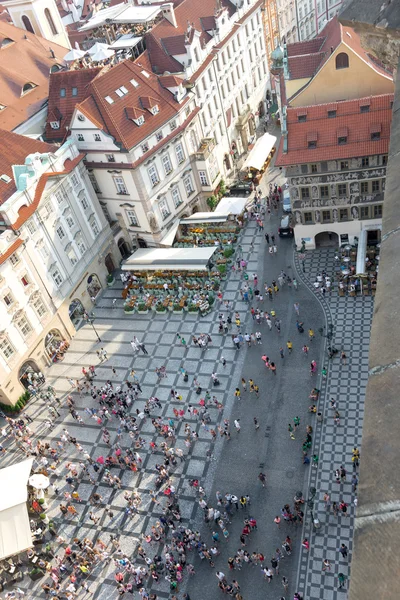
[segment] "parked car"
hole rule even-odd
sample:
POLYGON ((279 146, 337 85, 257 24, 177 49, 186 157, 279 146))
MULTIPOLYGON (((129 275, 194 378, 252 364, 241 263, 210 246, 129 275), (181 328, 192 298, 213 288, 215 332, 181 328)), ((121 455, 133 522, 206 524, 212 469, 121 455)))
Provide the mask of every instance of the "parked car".
POLYGON ((291 225, 291 216, 287 214, 282 217, 281 221, 280 226, 278 229, 278 233, 280 237, 293 237, 294 233, 293 227, 291 225))
POLYGON ((291 211, 291 202, 289 190, 285 189, 283 192, 283 212, 288 213, 292 212, 291 211))
POLYGON ((232 197, 246 197, 250 195, 252 191, 252 188, 251 183, 243 182, 237 181, 239 182, 235 182, 232 186, 231 185, 229 190, 228 195, 232 197))

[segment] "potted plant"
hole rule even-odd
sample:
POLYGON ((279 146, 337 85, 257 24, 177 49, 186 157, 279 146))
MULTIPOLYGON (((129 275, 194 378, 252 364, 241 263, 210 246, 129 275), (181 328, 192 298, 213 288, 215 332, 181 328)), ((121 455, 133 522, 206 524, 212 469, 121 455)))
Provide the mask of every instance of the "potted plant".
POLYGON ((214 281, 213 284, 213 289, 214 291, 218 291, 220 288, 220 283, 218 281, 214 281))
POLYGON ((227 247, 229 248, 225 248, 225 250, 223 252, 225 258, 228 259, 233 255, 234 251, 232 247, 227 247))
POLYGON ((188 312, 189 312, 193 313, 198 312, 198 306, 195 304, 190 304, 188 308, 188 312))
POLYGON ((141 302, 138 305, 137 310, 138 314, 146 314, 148 313, 148 309, 145 303, 141 302))
POLYGON ((224 264, 219 264, 218 263, 217 268, 220 274, 221 278, 223 278, 223 280, 226 276, 226 265, 224 264))
POLYGON ((164 314, 166 311, 166 307, 164 307, 161 303, 157 303, 156 307, 156 311, 157 313, 164 314))
POLYGON ((44 576, 44 574, 45 574, 43 570, 37 567, 34 567, 29 573, 30 578, 34 581, 44 576))
POLYGON ((107 287, 112 287, 115 281, 114 276, 112 274, 108 274, 107 277, 107 287))
POLYGON ((134 306, 130 305, 131 304, 127 304, 125 305, 124 306, 124 313, 126 314, 130 314, 134 312, 134 306))
POLYGON ((173 313, 177 314, 181 314, 183 312, 183 308, 181 307, 179 303, 174 303, 173 306, 173 313))
POLYGON ((50 521, 48 515, 47 517, 46 513, 41 513, 39 516, 41 520, 44 524, 48 525, 50 521))

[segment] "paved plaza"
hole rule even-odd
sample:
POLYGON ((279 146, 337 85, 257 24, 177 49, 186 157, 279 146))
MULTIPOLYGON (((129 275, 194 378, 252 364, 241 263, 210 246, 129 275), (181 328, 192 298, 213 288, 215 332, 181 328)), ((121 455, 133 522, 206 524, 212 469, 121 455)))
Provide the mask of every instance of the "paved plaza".
MULTIPOLYGON (((311 283, 322 269, 334 274, 334 252, 328 248, 307 253, 304 273, 294 257, 292 240, 278 240, 278 255, 269 256, 263 233, 277 233, 279 218, 274 215, 259 233, 254 222, 249 223, 239 239, 250 274, 257 273, 260 282, 275 280, 282 269, 293 278, 298 271, 299 291, 284 285, 272 302, 264 298, 263 310, 275 309, 282 324, 281 334, 261 324, 262 344, 236 350, 229 336, 218 334, 218 307, 205 317, 188 313, 159 315, 124 315, 119 278, 112 288, 105 289, 95 309, 95 326, 102 340, 99 344, 93 330, 87 325, 79 329, 63 362, 52 366, 47 375, 47 382, 54 386, 62 399, 72 392, 67 378, 80 379, 82 366, 96 365, 95 386, 100 386, 110 379, 115 386, 127 379, 133 367, 143 390, 130 412, 142 409, 147 398, 157 395, 163 407, 155 412, 165 420, 175 419, 173 409, 185 409, 184 421, 176 422, 176 447, 183 449, 186 458, 176 466, 172 476, 184 524, 200 531, 203 540, 210 546, 212 529, 203 522, 201 507, 189 481, 197 477, 205 489, 208 503, 216 507, 215 492, 251 495, 251 506, 233 516, 228 539, 222 542, 214 570, 196 555, 187 557, 197 570, 187 587, 191 600, 220 597, 215 571, 220 570, 240 583, 243 600, 290 597, 298 590, 306 600, 345 598, 345 592, 338 590, 338 572, 349 575, 355 494, 351 492, 352 447, 360 447, 364 393, 368 372, 368 340, 373 307, 372 297, 339 298, 335 289, 327 298, 316 297, 311 283), (263 552, 266 565, 288 534, 293 542, 293 553, 280 562, 280 574, 273 577, 271 584, 264 580, 260 569, 245 565, 241 571, 229 572, 227 561, 239 549, 244 516, 255 516, 259 527, 252 534, 245 550, 263 552), (313 509, 321 527, 313 530, 310 509, 304 504, 304 525, 274 524, 274 519, 300 489, 307 500, 311 486, 317 490, 313 509), (205 393, 208 388, 224 409, 210 408, 211 424, 206 428, 186 411, 189 405, 199 406, 193 381, 196 377, 205 393), (319 456, 318 469, 303 464, 301 449, 306 424, 312 425, 314 450, 319 456), (325 349, 326 339, 317 331, 333 322, 335 346, 347 354, 347 365, 342 365, 339 357, 329 361, 325 349), (332 500, 348 503, 348 517, 325 512, 323 493, 329 492, 332 500), (321 425, 308 412, 310 390, 316 385, 321 391, 318 409, 324 414, 321 425), (260 386, 260 398, 246 391, 239 401, 233 394, 243 376, 260 386), (210 428, 220 425, 225 418, 231 420, 231 440, 211 439, 210 428), (191 344, 191 336, 208 332, 213 342, 205 352, 191 344), (149 355, 134 353, 130 344, 134 334, 144 343, 149 355), (297 333, 294 302, 299 302, 305 334, 297 333), (293 441, 288 435, 288 424, 298 415, 301 425, 293 441), (265 369, 261 356, 266 353, 277 365, 277 376, 265 369), (335 425, 329 403, 333 396, 339 404, 340 425, 335 425), (188 448, 185 444, 185 422, 199 436, 188 448), (334 472, 342 464, 347 470, 347 482, 336 484, 334 472), (350 556, 343 560, 337 550, 342 542, 349 547, 350 556), (155 368, 165 366, 168 377, 157 382, 155 368), (309 363, 314 358, 318 363, 318 375, 310 378, 309 363), (101 347, 108 352, 108 360, 100 363, 95 351, 101 347), (210 374, 216 370, 222 385, 213 389, 210 374), (257 478, 259 471, 266 473, 267 485, 264 490, 257 478), (308 554, 300 546, 304 536, 311 542, 308 554), (288 593, 281 586, 282 574, 290 580, 288 593), (314 341, 308 343, 307 331, 311 326, 316 334, 314 341), (331 571, 322 571, 322 559, 331 561, 331 571), (181 402, 170 397, 171 387, 183 397, 181 402), (241 432, 236 433, 232 420, 240 418, 241 432), (305 342, 311 347, 308 357, 300 349, 305 342), (190 378, 186 383, 179 369, 185 368, 190 378), (293 354, 287 352, 286 341, 293 341, 293 354), (321 380, 321 368, 328 366, 327 378, 321 380), (186 348, 179 343, 177 332, 188 342, 186 348), (257 417, 261 428, 255 431, 253 417, 257 417), (284 349, 284 358, 280 359, 279 348, 284 349)), ((124 553, 135 558, 137 547, 163 512, 166 499, 161 491, 154 502, 152 498, 157 465, 163 462, 162 452, 148 452, 148 442, 158 439, 149 418, 140 425, 140 435, 146 443, 146 450, 139 450, 143 463, 137 472, 112 466, 112 473, 121 479, 121 489, 106 485, 101 469, 94 487, 85 473, 80 476, 77 490, 83 502, 73 504, 79 514, 62 518, 58 506, 63 499, 66 463, 81 460, 76 450, 63 456, 52 480, 60 487, 58 496, 49 491, 49 514, 56 521, 58 534, 67 539, 88 537, 108 542, 111 535, 117 535, 124 553), (131 517, 125 513, 124 491, 137 490, 142 497, 138 513, 131 517), (87 502, 95 491, 104 499, 95 511, 100 520, 95 526, 88 518, 93 507, 87 502)), ((44 430, 48 412, 41 401, 29 403, 27 411, 34 419, 33 430, 50 440, 59 440, 64 427, 95 460, 111 452, 102 439, 102 429, 83 409, 97 406, 89 394, 81 397, 74 393, 77 409, 85 421, 82 427, 73 420, 64 403, 52 432, 44 430)), ((258 329, 239 293, 244 280, 239 273, 231 272, 223 288, 223 296, 241 316, 243 334, 258 329)), ((90 590, 97 599, 117 598, 114 563, 104 562, 89 576, 90 590)), ((157 598, 171 598, 169 583, 162 578, 150 585, 157 598)), ((27 576, 21 584, 31 598, 42 598, 41 582, 33 585, 27 576)), ((117 441, 119 422, 113 417, 107 424, 113 444, 117 441)), ((4 465, 22 458, 12 447, 3 458, 4 465)), ((118 441, 123 449, 131 446, 133 440, 123 431, 118 441)), ((147 549, 151 556, 162 551, 154 543, 147 549)), ((272 168, 268 178, 279 183, 278 172, 272 168)), ((187 583, 187 576, 177 595, 180 599, 187 583)))

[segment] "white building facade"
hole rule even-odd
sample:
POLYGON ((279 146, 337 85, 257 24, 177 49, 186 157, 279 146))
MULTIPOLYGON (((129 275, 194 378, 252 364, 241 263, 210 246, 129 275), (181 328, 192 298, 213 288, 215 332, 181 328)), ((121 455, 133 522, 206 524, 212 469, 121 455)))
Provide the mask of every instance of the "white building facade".
POLYGON ((106 284, 106 277, 118 264, 119 257, 113 242, 112 235, 83 164, 83 157, 71 140, 53 151, 28 155, 23 165, 13 165, 13 176, 7 185, 15 185, 16 190, 0 207, 2 231, 0 238, 0 315, 2 326, 0 334, 0 403, 15 403, 27 386, 27 372, 39 372, 57 358, 57 350, 61 344, 67 345, 75 330, 75 324, 81 319, 85 310, 90 311, 96 296, 106 284))

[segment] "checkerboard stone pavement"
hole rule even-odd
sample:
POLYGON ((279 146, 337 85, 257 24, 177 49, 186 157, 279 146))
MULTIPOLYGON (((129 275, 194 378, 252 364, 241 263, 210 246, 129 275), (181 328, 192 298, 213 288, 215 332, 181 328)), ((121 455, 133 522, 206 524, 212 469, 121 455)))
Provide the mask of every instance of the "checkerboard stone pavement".
MULTIPOLYGON (((318 408, 323 414, 323 424, 316 427, 314 438, 314 450, 319 456, 318 469, 310 469, 309 488, 314 487, 317 491, 314 503, 314 512, 320 522, 320 529, 313 529, 311 519, 305 525, 303 535, 310 540, 310 549, 308 553, 302 550, 299 567, 297 588, 303 592, 305 600, 345 600, 349 584, 355 513, 354 501, 357 495, 352 492, 350 480, 353 472, 352 449, 356 445, 360 450, 362 460, 361 440, 363 419, 365 390, 368 378, 368 356, 370 331, 373 312, 373 296, 340 297, 335 289, 329 294, 317 296, 325 312, 327 324, 333 323, 333 346, 346 352, 347 360, 343 366, 339 357, 329 361, 325 352, 325 364, 328 368, 328 376, 319 385, 321 391, 318 408), (348 505, 348 516, 339 515, 335 517, 332 512, 326 512, 323 500, 324 492, 329 492, 332 501, 344 500, 348 505), (334 425, 333 412, 329 407, 330 398, 337 399, 340 415, 340 426, 334 425), (334 472, 342 464, 347 471, 347 482, 336 484, 334 472), (337 550, 343 542, 349 549, 349 556, 344 560, 337 550), (343 573, 348 579, 344 588, 338 589, 338 572, 343 573), (326 558, 331 562, 332 570, 322 572, 322 561, 326 558)), ((301 282, 309 288, 311 293, 315 294, 312 284, 320 272, 325 269, 328 274, 335 274, 334 248, 325 248, 307 252, 304 275, 296 253, 295 264, 301 282)))
MULTIPOLYGON (((229 338, 218 335, 218 307, 205 317, 192 313, 157 315, 152 312, 147 315, 125 315, 122 311, 122 284, 119 279, 113 287, 105 289, 95 309, 95 326, 103 342, 97 343, 91 326, 85 326, 78 331, 63 362, 51 366, 46 375, 47 383, 54 386, 59 397, 64 399, 71 391, 67 378, 80 379, 82 366, 96 365, 95 385, 103 385, 109 378, 117 384, 127 379, 130 370, 134 368, 142 389, 139 399, 131 409, 131 413, 142 407, 149 396, 156 395, 162 403, 162 410, 155 412, 165 418, 174 418, 172 408, 198 404, 199 397, 194 393, 193 378, 197 378, 204 391, 208 388, 225 406, 224 416, 229 415, 246 351, 236 352, 229 338), (191 334, 210 333, 213 344, 205 351, 190 346, 191 334), (130 343, 134 334, 145 344, 149 354, 133 355, 130 343), (167 377, 157 383, 155 367, 166 366, 167 377), (100 364, 95 351, 101 347, 106 349, 109 359, 100 364), (183 402, 171 401, 170 388, 176 389, 183 396, 183 402), (221 385, 211 390, 211 374, 217 370, 221 385), (187 348, 180 346, 176 336, 177 332, 187 340, 187 348), (179 369, 183 365, 189 375, 189 382, 185 383, 179 369), (228 363, 224 369, 220 363, 222 355, 228 363), (117 370, 117 376, 112 378, 112 366, 117 370)), ((59 534, 66 539, 87 537, 96 540, 99 536, 107 544, 111 534, 118 536, 122 549, 129 556, 134 555, 141 538, 162 513, 162 492, 159 497, 160 505, 153 502, 149 492, 153 490, 156 473, 155 465, 162 462, 162 454, 139 451, 144 461, 138 473, 113 467, 111 472, 121 478, 122 489, 111 488, 102 481, 102 469, 98 474, 97 482, 93 486, 86 475, 81 476, 77 489, 83 502, 74 504, 78 514, 72 517, 61 518, 58 506, 63 499, 65 466, 68 461, 79 461, 79 452, 69 447, 58 468, 62 477, 53 480, 60 488, 58 497, 50 491, 48 515, 56 521, 59 534), (138 514, 129 518, 125 513, 124 490, 135 490, 140 492, 142 500, 138 514), (101 518, 96 525, 87 519, 92 507, 88 501, 95 491, 103 497, 103 505, 93 511, 101 518), (115 516, 111 520, 105 509, 111 509, 115 516)), ((188 418, 187 412, 183 422, 177 424, 177 445, 189 455, 174 471, 172 480, 177 490, 184 524, 200 527, 202 520, 197 511, 198 505, 187 480, 198 477, 207 491, 210 487, 222 438, 211 444, 211 435, 202 428, 198 419, 188 418), (188 452, 184 444, 184 422, 188 422, 199 436, 188 452)), ((101 428, 83 412, 84 408, 97 405, 89 395, 79 396, 73 393, 78 411, 83 417, 85 424, 81 427, 72 418, 64 403, 60 409, 61 415, 52 431, 45 431, 44 421, 50 416, 41 401, 32 402, 27 410, 34 419, 32 427, 38 437, 59 440, 64 427, 88 451, 94 461, 101 455, 108 456, 108 447, 102 441, 101 428)), ((113 563, 106 566, 98 566, 90 577, 94 598, 102 600, 116 595, 113 563)), ((239 238, 250 272, 256 271, 259 246, 262 242, 260 236, 255 236, 255 223, 249 223, 239 238), (250 245, 253 241, 255 250, 250 254, 250 245)), ((244 324, 249 314, 240 296, 241 278, 237 273, 230 273, 224 286, 224 299, 230 299, 244 324)), ((43 579, 34 584, 26 576, 20 585, 21 589, 29 589, 29 598, 41 598, 43 594, 40 585, 43 579)), ((161 598, 169 598, 169 584, 162 578, 159 583, 153 583, 151 589, 161 598)), ((141 424, 140 435, 148 442, 156 438, 151 422, 147 421, 141 424)), ((12 448, 2 460, 4 466, 21 460, 21 455, 12 448)), ((107 423, 112 441, 116 439, 118 424, 114 418, 107 423)), ((223 417, 217 409, 211 408, 212 427, 219 423, 223 417)), ((131 440, 125 432, 120 441, 122 447, 131 447, 131 440)))

